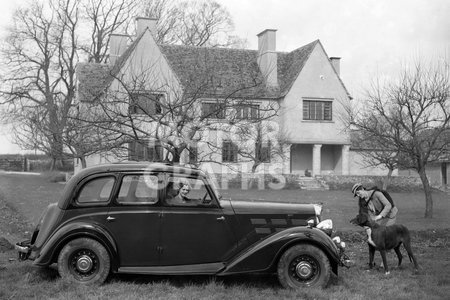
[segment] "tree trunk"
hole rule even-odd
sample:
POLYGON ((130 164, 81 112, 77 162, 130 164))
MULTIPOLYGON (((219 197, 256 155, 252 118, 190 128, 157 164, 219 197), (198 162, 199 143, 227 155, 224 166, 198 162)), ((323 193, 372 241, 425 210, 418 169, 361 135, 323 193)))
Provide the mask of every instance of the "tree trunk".
POLYGON ((255 162, 252 166, 251 172, 254 173, 255 173, 257 168, 260 164, 260 163, 255 162))
POLYGON ((425 212, 425 218, 432 218, 433 216, 433 203, 431 189, 425 170, 425 168, 421 168, 418 172, 422 182, 425 194, 426 205, 425 212))
POLYGON ((54 171, 59 169, 58 168, 62 167, 62 160, 60 158, 52 157, 52 159, 50 167, 50 171, 54 171))
POLYGON ((85 156, 84 156, 80 157, 80 158, 82 169, 85 169, 87 166, 86 160, 85 156))
POLYGON ((394 169, 389 169, 388 173, 384 181, 383 182, 382 188, 383 190, 387 190, 388 187, 391 181, 393 170, 394 169))

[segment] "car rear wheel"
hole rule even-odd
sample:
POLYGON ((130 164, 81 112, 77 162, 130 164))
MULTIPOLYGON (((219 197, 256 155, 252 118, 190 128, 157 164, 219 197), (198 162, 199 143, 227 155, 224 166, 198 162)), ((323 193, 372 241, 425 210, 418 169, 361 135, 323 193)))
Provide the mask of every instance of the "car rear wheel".
POLYGON ((286 288, 295 289, 309 287, 325 287, 329 280, 331 273, 330 261, 324 252, 320 249, 312 245, 303 244, 294 246, 288 249, 281 257, 278 264, 278 277, 281 284, 286 288))
POLYGON ((102 284, 106 279, 110 270, 110 257, 105 247, 95 240, 87 238, 78 238, 67 243, 62 249, 58 257, 58 271, 61 277, 70 281, 85 284, 102 284))

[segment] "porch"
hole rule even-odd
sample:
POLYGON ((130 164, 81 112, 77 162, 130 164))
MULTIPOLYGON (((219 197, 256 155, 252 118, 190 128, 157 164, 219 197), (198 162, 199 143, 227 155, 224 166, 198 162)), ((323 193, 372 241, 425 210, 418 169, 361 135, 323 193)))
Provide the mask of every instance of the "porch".
POLYGON ((340 175, 349 175, 349 155, 350 145, 324 144, 292 144, 290 148, 290 173, 305 175, 305 171, 310 171, 312 176, 333 174, 340 175))

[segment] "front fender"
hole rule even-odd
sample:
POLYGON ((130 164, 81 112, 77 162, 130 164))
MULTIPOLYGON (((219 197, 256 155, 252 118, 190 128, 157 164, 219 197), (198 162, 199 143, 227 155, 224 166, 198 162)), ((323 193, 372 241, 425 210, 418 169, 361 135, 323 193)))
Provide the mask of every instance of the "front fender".
POLYGON ((95 223, 74 222, 60 228, 52 235, 50 239, 46 241, 39 252, 38 256, 34 261, 34 265, 46 266, 56 261, 57 257, 56 256, 64 245, 75 238, 82 237, 90 237, 100 242, 107 250, 111 256, 111 260, 114 266, 117 262, 115 260, 117 257, 117 247, 109 232, 100 225, 95 223))
POLYGON ((300 243, 306 243, 314 245, 322 249, 329 258, 332 265, 339 263, 339 254, 336 246, 329 236, 322 231, 316 228, 300 227, 293 227, 274 234, 265 239, 260 241, 249 248, 243 253, 228 262, 226 268, 217 275, 224 275, 247 272, 263 272, 269 269, 276 263, 283 252, 292 245, 300 243))

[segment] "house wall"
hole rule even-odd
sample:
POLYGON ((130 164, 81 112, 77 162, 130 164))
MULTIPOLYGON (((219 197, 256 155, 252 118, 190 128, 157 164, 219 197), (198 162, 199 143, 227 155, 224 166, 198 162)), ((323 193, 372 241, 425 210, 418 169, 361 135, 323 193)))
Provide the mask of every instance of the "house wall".
MULTIPOLYGON (((238 156, 238 162, 232 163, 222 164, 222 142, 225 140, 230 140, 237 144, 241 150, 248 153, 253 152, 255 148, 255 136, 249 136, 243 137, 233 131, 233 126, 227 126, 219 130, 208 130, 202 132, 203 140, 198 143, 199 160, 206 161, 200 165, 200 168, 210 173, 248 173, 252 172, 252 167, 254 163, 249 158, 238 156)), ((278 174, 283 173, 283 155, 277 152, 280 146, 277 139, 278 131, 277 123, 269 120, 263 122, 264 131, 263 132, 263 140, 266 141, 270 140, 271 144, 272 155, 270 163, 262 163, 256 168, 256 173, 266 173, 278 174)), ((188 162, 187 153, 182 158, 181 163, 188 162)))
MULTIPOLYGON (((388 169, 383 167, 378 167, 368 166, 363 155, 358 151, 350 151, 350 175, 367 176, 384 176, 388 174, 388 169)), ((394 170, 392 176, 399 176, 398 170, 394 170)))
MULTIPOLYGON (((180 100, 179 97, 181 89, 178 79, 163 55, 159 47, 151 36, 150 32, 146 31, 125 64, 121 71, 124 76, 126 82, 132 83, 137 82, 135 78, 139 78, 139 84, 143 83, 143 85, 134 87, 136 90, 145 89, 152 91, 165 92, 168 96, 169 101, 175 101, 180 100)), ((115 86, 117 88, 121 87, 119 83, 116 79, 115 86)))
POLYGON ((283 131, 292 143, 321 144, 350 144, 350 137, 349 133, 345 131, 346 126, 342 120, 346 118, 346 111, 343 105, 349 105, 349 99, 346 92, 320 44, 317 44, 288 94, 282 102, 282 110, 280 116, 282 123, 283 131), (332 117, 332 121, 315 121, 303 120, 303 98, 322 99, 332 100, 333 113, 332 117))
MULTIPOLYGON (((446 175, 447 181, 447 187, 449 186, 450 174, 450 162, 442 162, 438 163, 429 164, 426 168, 426 172, 430 185, 434 187, 439 187, 444 186, 444 178, 446 175), (446 171, 445 175, 442 171, 446 171), (443 169, 443 164, 445 166, 443 169)), ((400 170, 399 173, 400 176, 404 176, 419 177, 419 175, 416 170, 410 169, 400 170)))
POLYGON ((342 151, 340 146, 330 145, 323 145, 322 150, 321 148, 322 153, 322 157, 321 164, 322 174, 341 174, 342 165, 342 161, 341 156, 342 151))
POLYGON ((290 157, 291 161, 291 172, 296 173, 304 174, 305 170, 307 169, 311 171, 312 169, 312 145, 304 144, 293 144, 291 147, 291 153, 290 157))

